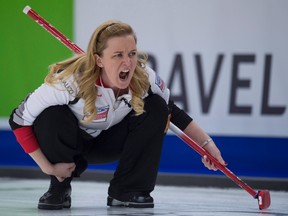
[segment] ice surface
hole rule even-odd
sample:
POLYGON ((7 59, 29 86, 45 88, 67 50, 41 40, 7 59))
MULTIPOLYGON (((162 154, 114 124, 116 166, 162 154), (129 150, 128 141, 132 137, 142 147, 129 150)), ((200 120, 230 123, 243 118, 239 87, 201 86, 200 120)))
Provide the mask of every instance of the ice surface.
POLYGON ((89 216, 95 215, 99 216, 104 215, 123 216, 148 216, 152 215, 171 216, 237 216, 248 216, 253 215, 262 216, 281 216, 288 215, 288 192, 274 191, 270 191, 271 195, 271 206, 266 210, 259 210, 257 200, 241 188, 235 189, 188 187, 176 187, 155 185, 157 186, 151 195, 154 197, 155 208, 151 209, 140 209, 107 207, 106 203, 108 183, 103 183, 80 181, 76 181, 72 182, 72 205, 71 209, 57 210, 52 211, 44 210, 38 210, 37 205, 39 197, 47 190, 49 184, 48 180, 13 179, 9 178, 0 178, 0 216, 32 216, 36 215, 41 216, 89 216))

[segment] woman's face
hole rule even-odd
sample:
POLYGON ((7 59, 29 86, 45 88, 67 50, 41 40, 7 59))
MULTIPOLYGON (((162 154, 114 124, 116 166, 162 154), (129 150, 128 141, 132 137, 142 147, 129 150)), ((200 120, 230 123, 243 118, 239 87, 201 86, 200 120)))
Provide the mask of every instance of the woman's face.
POLYGON ((98 66, 102 68, 102 72, 101 77, 106 86, 108 86, 114 90, 119 89, 125 89, 128 87, 133 75, 135 69, 137 64, 137 50, 135 40, 133 35, 128 35, 124 36, 114 37, 108 39, 106 48, 104 49, 101 57, 96 54, 96 61, 98 66))

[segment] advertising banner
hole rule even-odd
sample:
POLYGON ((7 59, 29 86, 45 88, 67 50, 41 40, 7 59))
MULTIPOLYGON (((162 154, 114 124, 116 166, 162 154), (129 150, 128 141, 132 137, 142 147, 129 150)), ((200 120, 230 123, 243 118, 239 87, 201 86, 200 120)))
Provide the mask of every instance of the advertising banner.
POLYGON ((288 87, 287 83, 288 77, 287 67, 288 41, 287 14, 288 2, 284 1, 257 0, 253 1, 230 1, 226 0, 208 1, 184 0, 179 1, 173 0, 149 0, 141 1, 125 0, 113 1, 89 0, 83 1, 75 0, 75 38, 78 45, 85 49, 92 33, 98 25, 107 20, 114 19, 129 23, 135 29, 138 39, 138 49, 146 51, 150 55, 149 62, 150 66, 154 68, 171 90, 172 97, 176 103, 189 113, 198 123, 210 133, 216 135, 230 135, 272 137, 288 137, 288 87))

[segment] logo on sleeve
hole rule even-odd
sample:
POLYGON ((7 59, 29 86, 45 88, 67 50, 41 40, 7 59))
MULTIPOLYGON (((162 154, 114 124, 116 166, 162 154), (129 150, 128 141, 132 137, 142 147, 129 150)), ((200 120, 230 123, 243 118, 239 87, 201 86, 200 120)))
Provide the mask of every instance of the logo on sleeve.
POLYGON ((73 89, 69 83, 70 82, 65 81, 67 80, 62 79, 62 82, 64 86, 68 92, 68 93, 72 95, 73 93, 74 95, 74 90, 73 89))
POLYGON ((155 83, 160 89, 163 93, 164 90, 165 88, 165 84, 164 81, 160 78, 161 77, 156 74, 155 83))

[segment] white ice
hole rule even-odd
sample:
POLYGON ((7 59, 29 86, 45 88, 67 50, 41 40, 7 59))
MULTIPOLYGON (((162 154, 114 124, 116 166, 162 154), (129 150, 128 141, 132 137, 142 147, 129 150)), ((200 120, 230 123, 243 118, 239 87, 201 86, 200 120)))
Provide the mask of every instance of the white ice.
POLYGON ((61 216, 99 216, 103 215, 124 216, 148 216, 152 215, 171 216, 240 216, 261 216, 281 216, 288 215, 288 191, 270 191, 271 195, 271 206, 266 210, 259 210, 257 200, 241 188, 235 189, 187 187, 177 187, 156 185, 155 189, 151 194, 154 198, 155 207, 152 209, 140 209, 107 207, 106 203, 108 183, 77 181, 72 182, 72 205, 71 209, 57 210, 52 211, 44 210, 38 210, 37 205, 39 197, 48 189, 49 180, 41 180, 0 178, 0 215, 3 216, 61 216))

